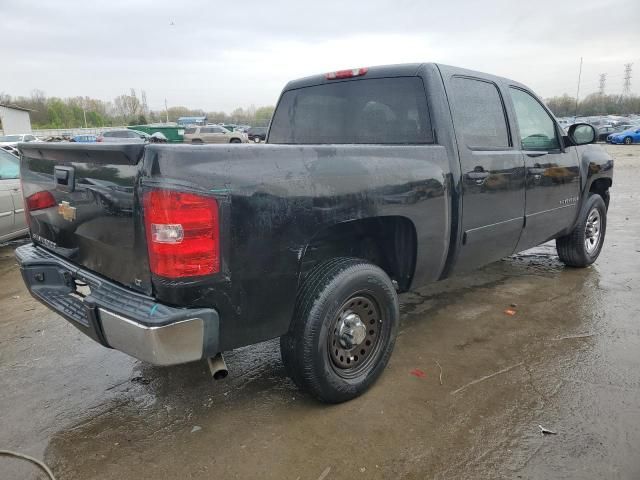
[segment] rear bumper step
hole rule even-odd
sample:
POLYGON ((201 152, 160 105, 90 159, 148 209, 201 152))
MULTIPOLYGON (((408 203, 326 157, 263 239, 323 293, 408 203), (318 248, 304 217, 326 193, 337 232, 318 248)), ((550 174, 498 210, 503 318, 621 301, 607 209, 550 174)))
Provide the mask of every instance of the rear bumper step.
POLYGON ((173 365, 215 356, 218 352, 219 318, 216 310, 207 308, 191 309, 171 307, 157 302, 152 298, 133 291, 78 267, 38 246, 27 244, 16 249, 16 255, 26 286, 35 298, 60 315, 86 334, 106 347, 114 348, 146 362, 157 365, 173 365))

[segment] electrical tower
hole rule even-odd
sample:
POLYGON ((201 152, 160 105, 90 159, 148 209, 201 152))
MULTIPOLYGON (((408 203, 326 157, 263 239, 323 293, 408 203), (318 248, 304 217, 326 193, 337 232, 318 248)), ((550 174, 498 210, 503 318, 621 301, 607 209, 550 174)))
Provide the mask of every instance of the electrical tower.
POLYGON ((600 74, 599 83, 599 87, 598 94, 602 97, 605 93, 606 81, 607 73, 602 73, 604 74, 600 74))
POLYGON ((623 66, 625 67, 624 74, 623 91, 623 95, 628 96, 631 94, 631 89, 632 67, 633 63, 628 63, 623 66))

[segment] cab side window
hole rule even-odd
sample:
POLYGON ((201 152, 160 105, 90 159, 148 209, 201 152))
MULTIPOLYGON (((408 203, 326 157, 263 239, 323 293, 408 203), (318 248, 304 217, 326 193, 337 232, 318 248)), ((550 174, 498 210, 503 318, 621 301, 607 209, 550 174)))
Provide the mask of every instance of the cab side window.
POLYGON ((511 87, 510 91, 514 106, 517 121, 519 128, 522 147, 525 150, 538 150, 543 151, 556 150, 560 148, 560 144, 558 139, 554 121, 538 101, 530 94, 522 90, 511 87))
POLYGON ((509 134, 501 97, 495 84, 486 81, 464 77, 453 77, 451 82, 454 101, 454 114, 456 122, 456 127, 466 145, 471 148, 492 149, 503 149, 509 147, 509 134))

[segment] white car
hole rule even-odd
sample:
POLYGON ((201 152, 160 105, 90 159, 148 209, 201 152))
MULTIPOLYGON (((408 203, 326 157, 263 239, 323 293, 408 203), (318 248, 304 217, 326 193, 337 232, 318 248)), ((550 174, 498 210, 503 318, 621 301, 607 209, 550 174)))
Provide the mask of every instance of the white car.
POLYGON ((12 134, 10 135, 6 135, 0 136, 0 148, 7 150, 11 149, 8 147, 15 148, 19 142, 25 142, 38 141, 37 137, 31 134, 12 134))

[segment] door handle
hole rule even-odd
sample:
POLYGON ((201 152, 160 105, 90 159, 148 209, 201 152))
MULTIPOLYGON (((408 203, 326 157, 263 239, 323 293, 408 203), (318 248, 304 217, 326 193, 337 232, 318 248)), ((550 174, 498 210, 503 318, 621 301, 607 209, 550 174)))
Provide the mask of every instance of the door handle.
POLYGON ((467 178, 474 181, 477 185, 482 185, 488 176, 489 178, 490 172, 484 171, 473 171, 466 174, 467 178))
POLYGON ((547 155, 548 152, 525 152, 527 156, 532 158, 539 157, 546 155, 547 155))

